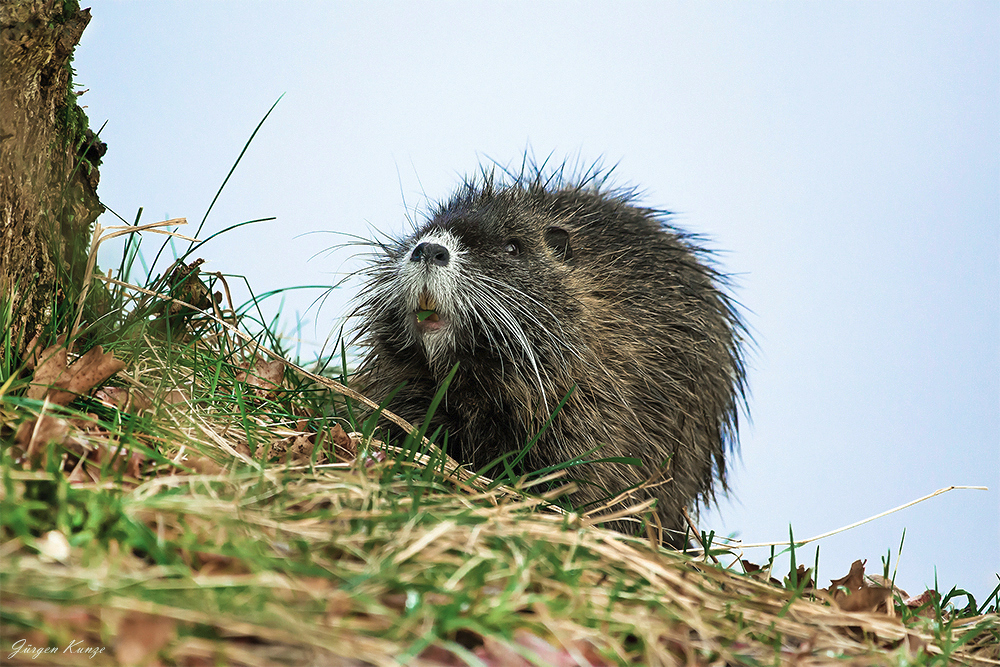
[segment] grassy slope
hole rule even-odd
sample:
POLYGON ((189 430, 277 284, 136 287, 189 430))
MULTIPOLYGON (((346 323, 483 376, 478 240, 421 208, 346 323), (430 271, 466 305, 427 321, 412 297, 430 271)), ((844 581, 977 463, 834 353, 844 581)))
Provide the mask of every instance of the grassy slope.
MULTIPOLYGON (((582 516, 549 508, 559 489, 539 497, 455 472, 427 443, 391 448, 378 442, 374 423, 356 421, 364 407, 332 390, 344 380, 346 361, 339 360, 341 378, 324 378, 265 360, 281 343, 247 308, 235 309, 209 294, 226 291, 222 276, 205 281, 189 263, 142 287, 97 280, 79 310, 67 299, 36 348, 44 352, 0 369, 0 440, 3 448, 0 493, 0 655, 9 662, 34 664, 327 665, 605 665, 829 663, 888 664, 999 664, 997 593, 979 607, 973 602, 958 610, 953 596, 930 595, 922 607, 908 607, 900 599, 879 611, 852 612, 812 585, 804 568, 784 584, 744 572, 736 556, 720 555, 729 568, 595 527, 582 516), (99 344, 103 354, 90 353, 98 370, 87 376, 73 360, 99 344), (230 326, 236 321, 259 332, 253 339, 230 326), (54 383, 77 393, 65 396, 39 385, 54 383), (196 304, 214 317, 183 306, 169 298, 196 304), (72 347, 65 363, 52 353, 72 347)), ((845 582, 856 601, 886 597, 867 583, 845 582)), ((116 274, 128 276, 136 247, 131 245, 116 274)), ((17 347, 4 325, 6 350, 17 347)))

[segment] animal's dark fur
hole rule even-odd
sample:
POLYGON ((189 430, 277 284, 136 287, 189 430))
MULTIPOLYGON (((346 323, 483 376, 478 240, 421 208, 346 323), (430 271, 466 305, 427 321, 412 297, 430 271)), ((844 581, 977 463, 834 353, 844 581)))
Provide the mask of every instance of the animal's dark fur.
POLYGON ((383 249, 370 270, 370 281, 359 305, 367 352, 358 376, 361 389, 378 401, 405 380, 406 384, 387 407, 411 422, 421 422, 446 373, 458 362, 458 371, 430 427, 447 429, 449 455, 478 469, 505 453, 518 451, 539 432, 560 400, 576 386, 571 397, 525 460, 528 469, 538 469, 597 450, 590 458, 635 457, 643 467, 607 462, 575 466, 570 472, 585 482, 572 499, 580 507, 649 480, 669 460, 664 476, 631 498, 655 497, 663 527, 683 531, 682 509, 712 498, 716 479, 725 487, 726 456, 736 442, 737 414, 744 395, 743 327, 732 301, 723 290, 725 281, 691 237, 667 223, 662 213, 633 205, 628 194, 600 189, 593 178, 575 182, 547 181, 537 174, 500 183, 490 175, 468 182, 415 233, 383 249), (434 309, 434 316, 418 321, 417 311, 434 309))

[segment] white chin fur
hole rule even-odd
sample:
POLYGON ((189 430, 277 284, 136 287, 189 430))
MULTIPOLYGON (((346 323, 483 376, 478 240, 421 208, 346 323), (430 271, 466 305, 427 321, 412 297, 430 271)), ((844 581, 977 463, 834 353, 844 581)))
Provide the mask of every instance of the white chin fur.
POLYGON ((445 231, 435 230, 413 241, 401 259, 398 268, 407 330, 412 340, 419 344, 430 364, 443 363, 455 349, 455 326, 463 321, 463 313, 455 306, 462 301, 460 288, 465 250, 455 236, 445 231), (426 290, 437 304, 437 313, 448 325, 432 330, 426 330, 418 327, 414 314, 420 310, 420 296, 426 290), (445 267, 410 261, 413 250, 421 243, 433 243, 443 246, 449 251, 450 259, 445 267))

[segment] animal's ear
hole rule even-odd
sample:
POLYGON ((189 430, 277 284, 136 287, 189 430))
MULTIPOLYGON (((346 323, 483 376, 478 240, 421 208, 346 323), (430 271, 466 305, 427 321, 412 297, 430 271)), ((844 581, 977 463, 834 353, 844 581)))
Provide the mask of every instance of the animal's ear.
POLYGON ((569 261, 572 257, 572 250, 569 232, 563 228, 557 227, 550 227, 545 230, 544 239, 546 244, 558 258, 564 261, 569 261))

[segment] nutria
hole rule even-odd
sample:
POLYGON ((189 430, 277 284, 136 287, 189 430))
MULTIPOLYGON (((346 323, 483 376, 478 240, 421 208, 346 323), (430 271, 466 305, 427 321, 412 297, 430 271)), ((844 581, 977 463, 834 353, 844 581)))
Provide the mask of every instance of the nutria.
MULTIPOLYGON (((714 484, 726 488, 726 456, 736 444, 738 413, 744 403, 743 325, 733 300, 724 291, 727 281, 693 237, 668 223, 666 213, 636 205, 631 192, 606 188, 606 173, 571 179, 534 172, 498 178, 486 171, 467 182, 408 237, 379 244, 356 312, 361 318, 363 357, 357 376, 360 389, 379 402, 405 382, 386 407, 411 422, 421 422, 441 384, 457 362, 457 372, 427 431, 443 427, 449 455, 477 470, 505 454, 518 452, 542 430, 563 397, 570 396, 522 462, 525 470, 537 470, 581 456, 589 460, 628 457, 641 460, 641 466, 615 461, 587 463, 569 469, 581 488, 570 498, 577 508, 601 507, 600 501, 652 480, 629 497, 627 504, 655 497, 657 514, 674 545, 684 528, 683 510, 714 499, 714 484)), ((616 522, 613 527, 636 531, 635 523, 616 522)))

